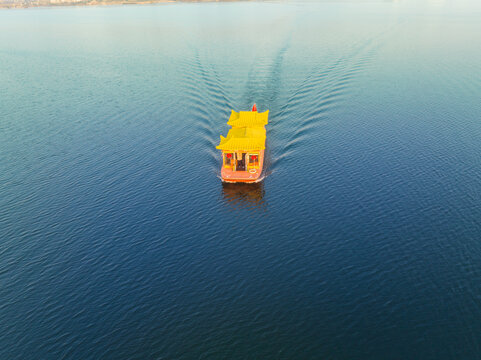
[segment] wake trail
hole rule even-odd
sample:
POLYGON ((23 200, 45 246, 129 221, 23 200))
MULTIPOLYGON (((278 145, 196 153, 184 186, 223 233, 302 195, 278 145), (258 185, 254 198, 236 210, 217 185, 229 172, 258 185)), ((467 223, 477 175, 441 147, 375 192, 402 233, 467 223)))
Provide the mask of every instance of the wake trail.
POLYGON ((325 120, 332 109, 340 106, 346 94, 352 87, 353 82, 367 67, 375 58, 383 43, 382 39, 386 33, 365 40, 361 45, 357 46, 348 54, 337 59, 329 66, 325 68, 320 65, 315 67, 299 85, 278 113, 273 114, 276 120, 274 125, 279 127, 280 133, 284 132, 286 140, 283 146, 277 148, 272 159, 272 164, 273 169, 290 156, 300 146, 313 135, 313 131, 325 120), (293 127, 280 126, 294 115, 296 120, 293 127))
POLYGON ((183 69, 183 85, 185 97, 194 116, 193 122, 197 132, 201 134, 201 152, 208 155, 211 168, 217 171, 219 160, 217 154, 213 150, 217 144, 218 140, 218 135, 217 126, 219 122, 215 120, 224 114, 230 106, 229 97, 220 82, 217 73, 203 65, 199 52, 195 50, 193 56, 182 61, 183 69))

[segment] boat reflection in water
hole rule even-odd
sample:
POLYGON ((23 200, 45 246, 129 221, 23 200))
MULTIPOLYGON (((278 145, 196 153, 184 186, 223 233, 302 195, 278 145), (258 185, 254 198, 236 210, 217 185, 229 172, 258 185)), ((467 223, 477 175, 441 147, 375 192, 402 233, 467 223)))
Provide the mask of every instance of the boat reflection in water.
POLYGON ((255 208, 264 209, 266 205, 264 201, 264 183, 262 182, 248 184, 246 183, 222 183, 223 199, 230 205, 236 208, 255 208))

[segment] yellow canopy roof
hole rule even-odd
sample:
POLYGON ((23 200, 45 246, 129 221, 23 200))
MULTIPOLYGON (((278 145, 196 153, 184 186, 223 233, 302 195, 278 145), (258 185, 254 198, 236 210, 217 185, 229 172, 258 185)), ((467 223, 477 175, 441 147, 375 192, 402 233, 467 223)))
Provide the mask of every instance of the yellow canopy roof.
POLYGON ((233 109, 231 115, 227 124, 232 126, 233 128, 240 127, 256 127, 263 126, 267 125, 268 121, 268 115, 269 111, 268 110, 262 113, 258 113, 257 111, 245 111, 235 112, 233 109))
POLYGON ((246 150, 244 151, 261 150, 265 149, 266 131, 264 127, 244 127, 242 128, 234 128, 230 129, 226 137, 220 136, 220 144, 216 147, 217 149, 233 151, 246 150))

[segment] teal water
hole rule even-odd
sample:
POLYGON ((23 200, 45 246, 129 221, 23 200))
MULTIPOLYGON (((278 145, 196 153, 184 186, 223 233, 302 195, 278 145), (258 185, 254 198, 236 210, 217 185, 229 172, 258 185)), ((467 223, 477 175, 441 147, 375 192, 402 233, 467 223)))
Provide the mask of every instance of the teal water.
POLYGON ((314 2, 169 4, 146 6, 43 8, 0 11, 0 359, 476 359, 481 358, 481 5, 474 1, 425 1, 383 2, 314 2), (220 157, 215 145, 228 128, 226 122, 231 109, 246 110, 256 101, 260 111, 270 109, 266 171, 264 182, 251 186, 226 186, 219 181, 220 157))

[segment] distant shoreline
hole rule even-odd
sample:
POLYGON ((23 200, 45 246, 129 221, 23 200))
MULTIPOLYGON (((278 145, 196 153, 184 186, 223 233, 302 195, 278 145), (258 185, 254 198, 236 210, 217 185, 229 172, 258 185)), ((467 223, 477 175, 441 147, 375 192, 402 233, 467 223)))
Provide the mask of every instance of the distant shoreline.
POLYGON ((53 7, 76 6, 92 6, 125 5, 135 5, 165 3, 189 3, 212 2, 227 2, 248 1, 250 0, 40 0, 19 2, 14 0, 10 2, 3 2, 0 0, 0 9, 16 9, 38 7, 53 7))

